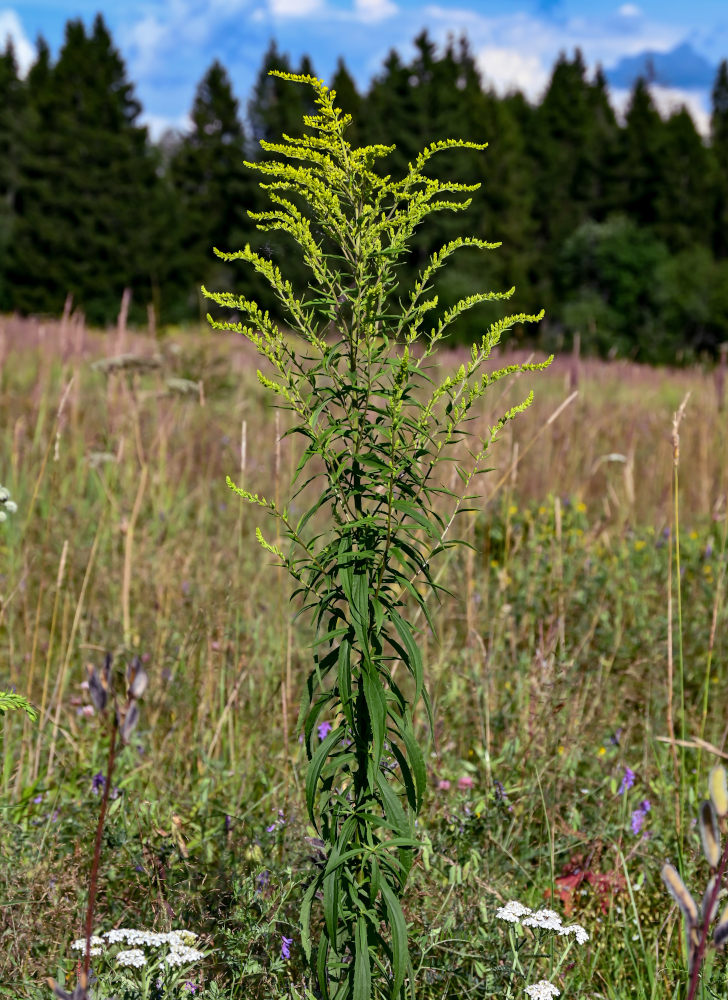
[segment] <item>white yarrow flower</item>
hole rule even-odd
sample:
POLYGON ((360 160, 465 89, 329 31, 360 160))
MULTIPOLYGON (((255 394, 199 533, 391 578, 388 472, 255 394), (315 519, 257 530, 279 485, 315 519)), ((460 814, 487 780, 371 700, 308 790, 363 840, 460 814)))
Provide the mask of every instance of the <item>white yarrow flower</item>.
POLYGON ((118 928, 107 932, 103 935, 109 944, 121 943, 127 941, 127 935, 135 933, 127 928, 118 928))
POLYGON ((562 924, 561 917, 551 909, 541 909, 522 920, 523 926, 538 927, 544 929, 560 932, 562 929, 562 924))
POLYGON ((589 939, 589 934, 580 924, 573 924, 561 928, 559 932, 562 936, 569 935, 574 935, 579 945, 585 944, 589 939))
POLYGON ((551 1000, 552 997, 557 997, 561 994, 558 988, 546 980, 540 980, 539 982, 525 987, 525 991, 532 1000, 551 1000))
POLYGON ((118 965, 132 967, 140 967, 146 964, 146 958, 142 950, 138 948, 131 949, 119 952, 116 957, 116 961, 118 965))
POLYGON ((174 947, 166 957, 165 962, 172 967, 190 964, 200 960, 204 957, 203 953, 193 948, 184 946, 174 947))
POLYGON ((532 913, 531 909, 517 901, 513 900, 508 902, 505 906, 499 908, 496 912, 496 917, 507 922, 516 923, 520 921, 521 917, 528 916, 532 913))
MULTIPOLYGON (((101 954, 105 942, 102 937, 96 936, 92 936, 90 939, 90 956, 97 956, 101 954)), ((82 938, 72 942, 71 949, 74 950, 85 952, 86 948, 86 938, 82 938)))

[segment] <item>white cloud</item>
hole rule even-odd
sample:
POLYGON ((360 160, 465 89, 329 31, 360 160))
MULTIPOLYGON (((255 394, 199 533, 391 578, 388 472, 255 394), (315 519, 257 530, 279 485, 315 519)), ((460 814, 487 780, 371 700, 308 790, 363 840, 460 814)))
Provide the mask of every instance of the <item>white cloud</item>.
POLYGON ((192 127, 192 121, 187 113, 177 118, 143 112, 139 120, 141 125, 145 125, 148 128, 150 137, 153 142, 157 142, 166 132, 171 131, 181 133, 187 133, 192 127))
POLYGON ((137 81, 159 74, 160 67, 172 65, 176 67, 192 54, 204 52, 206 46, 219 30, 219 24, 226 22, 239 27, 243 15, 253 7, 253 0, 206 0, 205 4, 196 0, 165 0, 164 5, 156 5, 136 21, 128 24, 123 22, 119 29, 120 42, 129 59, 130 76, 137 81))
POLYGON ((4 51, 7 40, 11 40, 13 45, 20 75, 24 77, 35 59, 36 50, 25 34, 20 18, 15 10, 7 8, 0 10, 0 47, 4 51))
POLYGON ((398 7, 390 0, 354 0, 354 10, 355 18, 360 21, 366 23, 375 23, 386 19, 398 13, 398 7))
POLYGON ((519 89, 529 98, 535 100, 541 95, 548 81, 548 71, 544 66, 538 56, 525 53, 511 48, 486 46, 479 49, 477 53, 477 63, 486 84, 492 84, 500 93, 519 89))
POLYGON ((668 51, 684 40, 684 32, 681 28, 646 19, 634 4, 626 3, 619 10, 606 17, 582 15, 554 21, 521 12, 489 17, 473 9, 448 7, 444 5, 428 5, 424 10, 430 21, 434 39, 443 44, 449 33, 457 35, 466 32, 479 67, 489 83, 500 93, 519 86, 531 100, 539 100, 551 74, 555 61, 563 51, 569 56, 578 48, 582 51, 587 67, 593 70, 598 63, 608 68, 626 56, 635 55, 647 50, 668 51))
MULTIPOLYGON (((710 133, 710 112, 707 106, 707 98, 695 91, 672 88, 651 84, 649 89, 655 106, 663 117, 667 117, 684 106, 690 114, 699 133, 704 137, 708 137, 710 133)), ((620 119, 623 120, 631 97, 631 91, 626 89, 615 89, 610 91, 610 100, 620 119)))
POLYGON ((323 0, 268 0, 270 12, 273 17, 278 19, 291 18, 299 18, 309 16, 313 14, 321 13, 323 9, 323 0))

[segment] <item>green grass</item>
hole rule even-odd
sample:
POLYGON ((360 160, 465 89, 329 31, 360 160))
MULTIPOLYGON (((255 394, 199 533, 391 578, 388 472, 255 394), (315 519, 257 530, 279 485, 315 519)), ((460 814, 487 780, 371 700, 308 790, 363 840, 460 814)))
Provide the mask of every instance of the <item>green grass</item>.
MULTIPOLYGON (((138 652, 151 675, 137 733, 120 758, 104 841, 96 928, 192 929, 214 950, 196 976, 211 996, 271 998, 303 989, 305 970, 297 930, 298 907, 318 852, 303 806, 304 756, 295 727, 299 689, 308 661, 306 632, 290 625, 289 584, 255 543, 256 511, 240 505, 225 485, 225 474, 254 491, 274 497, 296 462, 294 438, 275 445, 276 416, 264 407, 249 353, 237 342, 188 331, 155 343, 138 338, 126 349, 162 358, 161 367, 145 373, 104 375, 89 362, 116 349, 111 336, 86 334, 82 353, 63 353, 58 329, 48 326, 40 347, 37 328, 10 327, 0 382, 0 476, 19 508, 0 529, 0 689, 16 686, 41 711, 38 723, 13 712, 3 717, 0 850, 0 995, 46 997, 45 975, 72 982, 76 963, 69 944, 81 935, 99 798, 91 784, 106 758, 106 730, 87 710, 86 667, 111 650, 120 664, 138 652), (167 384, 170 376, 202 383, 202 392, 181 395, 167 384), (294 938, 289 961, 281 957, 281 936, 294 938)), ((490 473, 479 480, 484 508, 460 526, 474 546, 436 567, 457 598, 433 610, 438 635, 422 635, 436 722, 430 753, 430 788, 419 831, 427 838, 405 905, 412 931, 418 998, 522 996, 525 982, 513 974, 507 926, 493 915, 506 899, 555 908, 587 927, 591 941, 571 951, 557 979, 564 997, 678 997, 685 979, 678 918, 658 877, 663 861, 680 861, 688 885, 705 882, 693 817, 714 755, 694 743, 696 737, 725 750, 728 667, 725 601, 725 496, 728 486, 725 418, 716 411, 709 377, 698 371, 669 373, 588 363, 582 370, 579 396, 548 422, 570 393, 559 367, 535 380, 536 404, 494 447, 490 473), (680 497, 685 733, 693 746, 681 751, 678 789, 668 735, 667 608, 672 461, 670 418, 688 388, 694 390, 681 431, 680 497), (631 814, 647 798, 651 805, 641 837, 631 833, 631 814), (637 774, 632 790, 618 794, 625 766, 637 774)), ((484 422, 524 395, 524 379, 503 399, 494 396, 484 422)), ((718 957, 709 976, 716 995, 726 992, 725 960, 718 957)), ((534 969, 546 978, 553 957, 546 948, 534 969)))

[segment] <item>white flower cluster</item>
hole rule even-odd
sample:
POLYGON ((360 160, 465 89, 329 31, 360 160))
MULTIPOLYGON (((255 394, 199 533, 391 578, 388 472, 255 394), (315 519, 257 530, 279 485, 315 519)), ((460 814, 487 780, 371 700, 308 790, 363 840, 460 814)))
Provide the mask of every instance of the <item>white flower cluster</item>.
POLYGON ((496 912, 496 918, 512 923, 520 923, 524 926, 531 927, 536 927, 557 932, 561 936, 573 935, 580 946, 590 939, 588 933, 580 924, 563 925, 561 918, 555 911, 545 908, 534 911, 517 901, 510 901, 504 906, 499 908, 496 912))
POLYGON ((198 961, 204 957, 203 953, 193 948, 182 945, 173 948, 165 958, 165 963, 172 967, 189 964, 198 961))
POLYGON ((10 499, 10 491, 5 487, 0 484, 0 522, 7 520, 7 513, 17 513, 17 504, 10 499))
MULTIPOLYGON (((92 956, 97 956, 101 954, 104 943, 103 938, 96 936, 91 936, 90 941, 90 947, 89 954, 92 956)), ((73 942, 70 949, 83 952, 85 955, 86 947, 86 940, 84 937, 73 942)))
MULTIPOLYGON (((194 947, 199 935, 192 931, 182 929, 165 933, 126 928, 118 928, 106 932, 101 936, 92 936, 90 943, 90 956, 100 956, 105 946, 121 944, 127 946, 126 950, 119 951, 115 957, 117 965, 140 968, 148 961, 142 948, 169 948, 164 960, 170 968, 185 966, 201 960, 206 956, 203 952, 194 947)), ((74 941, 71 947, 75 950, 85 952, 86 944, 85 938, 74 941)))
POLYGON ((520 922, 520 918, 531 914, 532 910, 517 901, 513 900, 507 903, 504 907, 499 908, 496 912, 496 917, 503 920, 514 923, 520 922))
POLYGON ((146 957, 141 949, 136 948, 119 952, 116 957, 116 961, 118 965, 130 967, 140 967, 146 964, 146 957))
POLYGON ((552 997, 558 997, 560 993, 559 989, 547 980, 542 980, 532 985, 525 987, 525 991, 532 1000, 551 1000, 552 997))
MULTIPOLYGON (((103 936, 108 944, 125 943, 135 947, 147 947, 158 948, 166 945, 173 949, 191 947, 198 937, 197 933, 187 930, 172 931, 167 933, 147 931, 127 928, 119 928, 106 932, 103 936)), ((101 938, 96 940, 103 944, 101 938)))

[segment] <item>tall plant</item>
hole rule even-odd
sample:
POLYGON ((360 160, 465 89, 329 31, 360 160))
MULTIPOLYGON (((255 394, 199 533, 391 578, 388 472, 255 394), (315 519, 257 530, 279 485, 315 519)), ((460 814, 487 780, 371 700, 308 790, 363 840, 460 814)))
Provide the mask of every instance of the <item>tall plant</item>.
POLYGON ((274 262, 250 249, 216 254, 226 261, 245 260, 269 283, 298 339, 292 340, 258 304, 238 294, 204 292, 211 300, 244 316, 242 321, 209 320, 215 329, 241 332, 270 364, 257 378, 293 416, 292 431, 306 440, 294 479, 295 495, 316 483, 316 497, 301 516, 227 481, 239 496, 270 511, 290 544, 285 553, 257 532, 258 541, 287 568, 315 628, 313 662, 304 693, 301 718, 309 761, 305 791, 309 815, 325 842, 326 862, 308 886, 302 908, 302 941, 310 959, 313 901, 323 900, 315 964, 322 996, 339 1000, 399 997, 413 977, 401 900, 417 846, 414 823, 426 789, 426 766, 412 715, 421 703, 432 722, 416 628, 407 608, 420 608, 431 627, 426 600, 441 590, 431 572, 433 558, 459 542, 448 535, 489 445, 505 422, 529 405, 532 395, 504 415, 462 462, 458 450, 474 407, 490 385, 509 374, 543 368, 547 363, 514 365, 485 374, 481 367, 507 328, 541 318, 520 313, 494 321, 456 373, 442 377, 433 355, 457 317, 482 303, 508 299, 513 292, 478 292, 439 312, 431 281, 460 247, 491 250, 498 245, 464 235, 433 252, 410 291, 399 288, 397 268, 418 226, 435 211, 464 211, 476 186, 433 179, 424 171, 435 154, 454 148, 484 149, 486 145, 459 140, 436 141, 424 149, 399 181, 375 171, 376 162, 394 149, 379 144, 353 149, 344 136, 351 119, 335 106, 335 93, 314 77, 275 72, 280 78, 312 87, 317 114, 304 117, 306 135, 260 144, 272 157, 248 165, 264 175, 271 210, 250 215, 261 231, 284 231, 297 242, 310 273, 309 289, 300 295, 274 262), (455 492, 437 478, 444 461, 454 461, 463 492, 455 492), (318 743, 318 721, 323 714, 335 720, 332 730, 318 743))

